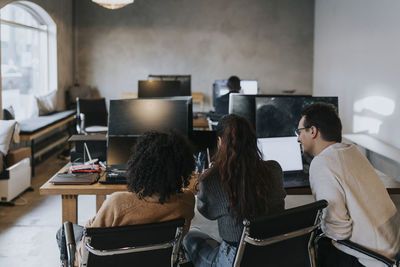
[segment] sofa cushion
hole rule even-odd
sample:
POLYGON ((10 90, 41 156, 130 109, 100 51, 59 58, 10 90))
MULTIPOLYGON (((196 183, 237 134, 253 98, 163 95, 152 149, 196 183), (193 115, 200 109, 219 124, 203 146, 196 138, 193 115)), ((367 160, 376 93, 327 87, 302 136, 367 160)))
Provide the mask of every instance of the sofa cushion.
POLYGON ((51 125, 64 119, 76 113, 76 111, 74 110, 68 110, 66 111, 62 111, 58 112, 48 115, 27 119, 20 121, 20 133, 23 134, 31 134, 43 129, 50 125, 51 125))
POLYGON ((56 107, 56 104, 57 90, 45 95, 35 97, 37 102, 39 112, 39 116, 46 115, 51 113, 55 111, 56 107))
POLYGON ((3 120, 15 120, 15 114, 14 110, 12 106, 9 106, 3 109, 3 120))
POLYGON ((11 149, 8 153, 7 157, 6 157, 4 162, 6 167, 10 167, 17 163, 26 158, 31 158, 31 148, 29 147, 20 147, 22 148, 15 149, 11 149))
POLYGON ((3 155, 7 155, 14 131, 15 127, 17 122, 13 120, 0 120, 0 151, 3 155))

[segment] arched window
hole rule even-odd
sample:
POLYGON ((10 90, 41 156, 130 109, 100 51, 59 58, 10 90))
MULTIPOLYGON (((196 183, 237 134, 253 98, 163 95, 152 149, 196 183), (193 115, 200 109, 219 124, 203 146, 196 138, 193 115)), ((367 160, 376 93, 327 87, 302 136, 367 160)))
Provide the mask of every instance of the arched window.
POLYGON ((5 108, 12 106, 17 120, 28 118, 37 115, 37 107, 35 96, 45 95, 57 89, 57 61, 56 28, 55 23, 45 10, 32 2, 24 1, 17 1, 6 5, 0 9, 1 45, 1 61, 2 107, 5 108))

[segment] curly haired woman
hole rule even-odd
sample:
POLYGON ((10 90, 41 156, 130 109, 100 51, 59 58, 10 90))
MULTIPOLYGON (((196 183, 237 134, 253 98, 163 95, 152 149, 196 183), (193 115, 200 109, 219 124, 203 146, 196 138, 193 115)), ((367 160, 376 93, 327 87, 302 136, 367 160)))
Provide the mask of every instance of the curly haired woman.
MULTIPOLYGON (((140 137, 134 148, 128 166, 127 188, 129 192, 117 192, 110 195, 93 218, 89 220, 85 227, 108 227, 149 223, 165 221, 181 217, 185 218, 184 234, 189 230, 190 222, 194 215, 194 196, 192 191, 182 189, 188 186, 190 175, 194 167, 193 155, 189 144, 185 138, 177 133, 169 133, 149 132, 140 137)), ((57 235, 62 261, 66 260, 66 249, 63 243, 63 229, 60 229, 57 235)), ((83 227, 74 225, 75 239, 80 240, 82 236, 83 227)), ((81 257, 82 242, 79 242, 76 255, 77 263, 81 257)))
POLYGON ((217 126, 218 146, 212 167, 204 173, 199 182, 200 188, 197 198, 197 208, 200 213, 207 218, 218 222, 219 234, 223 242, 220 244, 207 235, 194 229, 185 236, 183 243, 186 255, 196 267, 201 266, 232 266, 243 228, 242 219, 254 219, 258 216, 275 213, 283 210, 285 194, 282 179, 282 169, 276 161, 263 161, 257 145, 257 139, 254 129, 248 120, 241 116, 230 114, 221 118, 217 126))

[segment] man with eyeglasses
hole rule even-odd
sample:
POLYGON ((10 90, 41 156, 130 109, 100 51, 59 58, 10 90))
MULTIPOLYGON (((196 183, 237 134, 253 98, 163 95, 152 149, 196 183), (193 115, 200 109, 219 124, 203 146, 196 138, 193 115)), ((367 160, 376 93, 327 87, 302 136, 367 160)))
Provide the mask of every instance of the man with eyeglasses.
MULTIPOLYGON (((310 166, 309 176, 312 193, 316 200, 324 199, 328 201, 328 207, 323 211, 322 220, 322 231, 329 237, 335 240, 342 240, 347 239, 377 252, 390 258, 394 258, 400 249, 400 215, 388 194, 382 182, 369 162, 359 151, 356 146, 342 143, 342 125, 334 106, 330 104, 316 103, 305 107, 302 111, 302 117, 296 130, 298 140, 302 145, 304 152, 314 156, 310 166)), ((332 242, 328 239, 322 238, 319 242, 318 256, 321 266, 384 266, 375 260, 348 248, 332 242)))

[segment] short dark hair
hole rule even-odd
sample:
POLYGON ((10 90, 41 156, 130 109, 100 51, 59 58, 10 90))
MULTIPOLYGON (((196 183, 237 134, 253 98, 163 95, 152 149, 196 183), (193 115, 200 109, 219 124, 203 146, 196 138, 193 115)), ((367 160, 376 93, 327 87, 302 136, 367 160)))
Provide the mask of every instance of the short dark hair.
POLYGON ((342 126, 341 121, 334 105, 321 102, 319 102, 307 106, 302 109, 301 115, 304 116, 304 127, 309 128, 315 126, 321 133, 322 138, 327 141, 341 142, 342 138, 342 126))
POLYGON ((155 195, 159 195, 159 203, 163 204, 171 195, 182 192, 183 187, 189 186, 189 178, 194 168, 194 162, 192 145, 189 142, 186 137, 176 132, 163 133, 154 131, 146 133, 138 139, 128 164, 128 172, 127 185, 128 191, 139 194, 139 198, 155 195))
POLYGON ((228 79, 227 84, 227 85, 230 91, 237 92, 239 92, 241 88, 240 84, 240 80, 239 77, 235 76, 232 76, 228 79))

